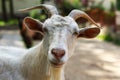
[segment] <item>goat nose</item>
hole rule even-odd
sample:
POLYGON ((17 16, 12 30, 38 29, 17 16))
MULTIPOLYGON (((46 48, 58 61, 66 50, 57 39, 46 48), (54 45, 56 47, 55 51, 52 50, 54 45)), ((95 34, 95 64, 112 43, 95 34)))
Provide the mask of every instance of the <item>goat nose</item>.
POLYGON ((51 53, 53 54, 55 58, 59 60, 60 59, 65 55, 65 50, 59 49, 52 49, 51 53))

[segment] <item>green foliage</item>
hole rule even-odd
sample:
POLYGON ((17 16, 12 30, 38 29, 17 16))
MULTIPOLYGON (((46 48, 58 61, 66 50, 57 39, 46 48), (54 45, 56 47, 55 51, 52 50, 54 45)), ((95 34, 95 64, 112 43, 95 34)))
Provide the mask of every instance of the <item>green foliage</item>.
POLYGON ((116 1, 117 5, 117 10, 119 10, 120 12, 120 0, 118 0, 116 1))
POLYGON ((14 25, 18 24, 18 20, 14 19, 11 19, 6 22, 1 20, 0 21, 0 26, 3 26, 14 25))
POLYGON ((104 40, 106 36, 107 35, 98 35, 97 38, 101 40, 104 40))
POLYGON ((117 38, 113 39, 110 34, 103 34, 105 35, 100 35, 96 37, 99 39, 105 41, 111 42, 117 45, 120 45, 120 39, 117 38))
POLYGON ((81 5, 80 1, 79 0, 75 0, 70 2, 69 0, 65 0, 64 3, 65 7, 68 8, 73 8, 80 9, 81 5))
POLYGON ((101 1, 97 4, 94 4, 89 7, 92 9, 97 8, 104 11, 106 9, 103 7, 103 3, 104 1, 103 0, 101 1))
POLYGON ((111 1, 110 11, 115 11, 115 4, 112 2, 111 1))
POLYGON ((32 12, 31 10, 29 14, 30 16, 31 17, 39 20, 43 20, 46 19, 47 16, 44 14, 40 14, 41 12, 41 10, 32 10, 32 12))
POLYGON ((107 34, 104 39, 106 41, 114 41, 114 40, 111 36, 110 34, 107 34))
POLYGON ((116 45, 120 45, 120 40, 119 39, 115 39, 117 40, 114 40, 114 42, 116 45))
POLYGON ((34 10, 30 11, 29 15, 33 18, 38 19, 39 19, 39 15, 38 12, 39 14, 38 10, 34 10))
POLYGON ((73 4, 72 2, 71 5, 72 6, 75 8, 80 9, 81 5, 80 1, 78 0, 74 0, 73 4))
POLYGON ((6 23, 4 21, 0 21, 0 26, 5 26, 6 23))
POLYGON ((60 10, 61 8, 62 15, 66 15, 69 14, 70 11, 74 9, 81 9, 81 4, 80 0, 65 0, 62 2, 62 6, 61 4, 58 3, 58 5, 60 5, 60 10))

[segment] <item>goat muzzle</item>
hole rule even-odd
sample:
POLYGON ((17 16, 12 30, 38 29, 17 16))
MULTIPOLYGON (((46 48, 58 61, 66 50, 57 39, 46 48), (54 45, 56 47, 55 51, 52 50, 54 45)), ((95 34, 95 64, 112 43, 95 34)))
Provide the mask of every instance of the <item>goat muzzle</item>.
POLYGON ((51 53, 58 61, 65 55, 65 50, 59 49, 55 48, 57 49, 53 49, 52 48, 51 53))
POLYGON ((64 63, 62 60, 62 59, 65 55, 65 50, 57 48, 53 48, 51 51, 52 56, 53 54, 54 59, 51 61, 50 62, 52 66, 56 68, 60 68, 64 63))

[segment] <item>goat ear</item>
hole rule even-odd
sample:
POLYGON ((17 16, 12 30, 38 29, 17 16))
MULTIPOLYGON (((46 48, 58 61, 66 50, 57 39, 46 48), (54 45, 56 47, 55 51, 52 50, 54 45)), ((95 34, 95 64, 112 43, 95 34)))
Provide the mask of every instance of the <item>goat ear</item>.
POLYGON ((43 23, 37 20, 30 17, 26 17, 25 19, 24 17, 23 23, 28 29, 32 31, 39 32, 43 33, 43 23))
POLYGON ((83 28, 79 30, 79 34, 78 37, 89 38, 93 38, 97 36, 100 32, 100 29, 96 27, 94 28, 83 28))

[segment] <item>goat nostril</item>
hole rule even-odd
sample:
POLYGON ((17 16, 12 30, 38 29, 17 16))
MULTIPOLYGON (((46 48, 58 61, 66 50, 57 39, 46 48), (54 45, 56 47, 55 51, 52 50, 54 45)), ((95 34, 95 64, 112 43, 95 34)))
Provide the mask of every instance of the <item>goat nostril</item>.
POLYGON ((65 54, 65 50, 59 49, 52 49, 51 53, 58 59, 62 58, 65 54))

